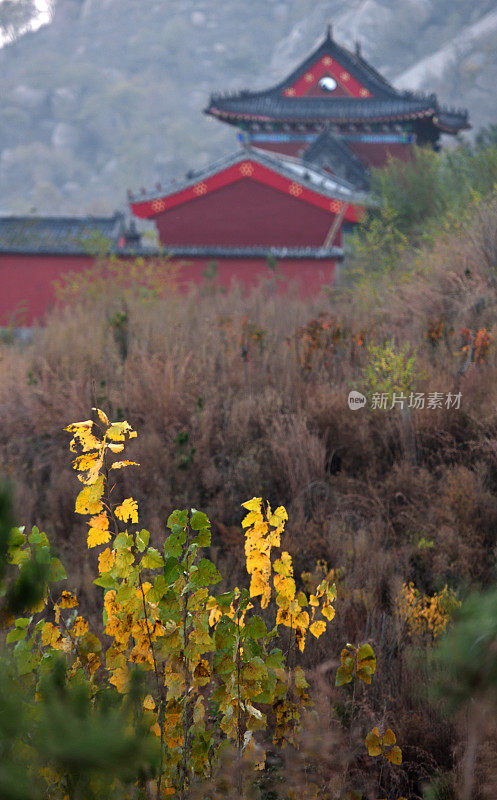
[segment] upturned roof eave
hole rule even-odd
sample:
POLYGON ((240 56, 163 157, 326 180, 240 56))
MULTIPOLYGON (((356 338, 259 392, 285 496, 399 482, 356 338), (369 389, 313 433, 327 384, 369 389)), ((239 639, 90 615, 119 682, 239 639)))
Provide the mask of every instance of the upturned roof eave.
POLYGON ((391 121, 395 122, 426 117, 432 117, 436 112, 435 108, 413 112, 406 112, 398 114, 337 116, 329 113, 320 115, 308 116, 293 116, 289 114, 280 116, 250 112, 231 111, 220 109, 215 109, 211 112, 213 116, 224 118, 227 122, 241 120, 251 120, 259 122, 276 123, 292 123, 296 124, 313 123, 331 123, 336 124, 373 123, 377 122, 382 123, 391 121))

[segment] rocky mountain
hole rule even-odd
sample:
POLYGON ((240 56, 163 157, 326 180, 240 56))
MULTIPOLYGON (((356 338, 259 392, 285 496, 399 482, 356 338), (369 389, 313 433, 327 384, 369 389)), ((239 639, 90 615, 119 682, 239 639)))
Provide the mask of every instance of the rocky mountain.
POLYGON ((399 87, 436 92, 443 103, 469 108, 474 129, 497 121, 497 11, 494 0, 351 0, 346 4, 338 0, 198 0, 59 0, 51 23, 0 49, 0 212, 107 213, 126 205, 126 188, 137 189, 180 176, 237 147, 235 131, 201 114, 211 90, 261 88, 286 75, 317 43, 331 20, 337 40, 348 46, 360 40, 365 57, 399 87))

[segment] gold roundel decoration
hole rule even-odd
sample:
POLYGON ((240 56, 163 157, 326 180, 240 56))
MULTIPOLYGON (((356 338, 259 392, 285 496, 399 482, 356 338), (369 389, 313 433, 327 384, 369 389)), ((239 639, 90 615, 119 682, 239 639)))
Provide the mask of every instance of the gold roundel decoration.
POLYGON ((333 59, 329 56, 325 56, 323 59, 323 64, 327 66, 331 65, 333 63, 333 59))
POLYGON ((360 96, 363 97, 368 97, 370 96, 370 92, 366 89, 365 88, 361 88, 360 91, 360 96))
POLYGON ((304 80, 309 83, 310 83, 314 80, 314 76, 312 72, 309 72, 304 76, 304 80))
POLYGON ((160 199, 161 200, 154 200, 151 205, 152 210, 155 212, 159 212, 165 209, 166 204, 164 200, 160 199))
POLYGON ((206 183, 202 182, 195 185, 193 188, 194 193, 198 195, 202 195, 206 193, 207 191, 207 187, 206 183))
POLYGON ((340 201, 336 200, 332 200, 330 203, 330 210, 334 213, 336 214, 340 212, 341 208, 342 205, 340 201))
POLYGON ((302 187, 298 184, 294 182, 292 182, 289 187, 289 192, 294 196, 299 196, 302 192, 302 187))
POLYGON ((243 176, 249 176, 253 175, 254 169, 253 165, 249 162, 243 162, 240 166, 239 168, 240 172, 243 176))
POLYGON ((340 79, 345 82, 348 82, 350 78, 351 77, 349 73, 345 71, 343 71, 340 75, 340 79))
POLYGON ((289 88, 284 91, 284 93, 285 95, 291 97, 291 96, 295 96, 296 93, 294 88, 289 88))

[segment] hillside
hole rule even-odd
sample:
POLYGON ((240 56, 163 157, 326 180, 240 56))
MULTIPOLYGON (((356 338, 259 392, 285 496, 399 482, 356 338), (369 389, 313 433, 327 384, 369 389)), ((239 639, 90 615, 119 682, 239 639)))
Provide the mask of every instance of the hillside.
POLYGON ((345 7, 337 0, 316 3, 309 0, 254 0, 249 4, 236 0, 218 4, 193 0, 60 0, 53 22, 0 49, 2 111, 0 118, 0 212, 107 213, 124 204, 127 187, 149 186, 183 174, 236 147, 235 133, 201 114, 211 90, 266 86, 287 73, 319 40, 329 19, 333 21, 336 38, 347 45, 360 38, 365 56, 399 86, 437 92, 441 101, 469 108, 474 128, 497 121, 492 100, 497 72, 497 22, 493 0, 449 2, 441 0, 354 0, 345 7))

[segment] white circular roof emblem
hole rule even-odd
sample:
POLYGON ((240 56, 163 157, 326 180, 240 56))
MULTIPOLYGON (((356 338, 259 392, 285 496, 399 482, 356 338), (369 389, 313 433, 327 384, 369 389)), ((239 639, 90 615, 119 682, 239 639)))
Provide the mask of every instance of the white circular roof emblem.
POLYGON ((329 76, 324 76, 319 82, 319 86, 323 91, 330 92, 334 91, 337 87, 337 83, 333 77, 329 76))

